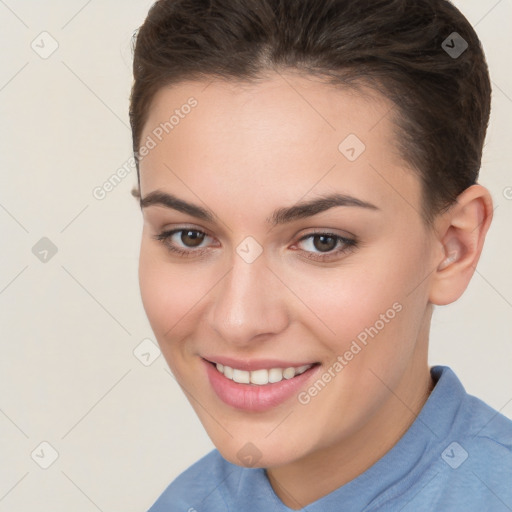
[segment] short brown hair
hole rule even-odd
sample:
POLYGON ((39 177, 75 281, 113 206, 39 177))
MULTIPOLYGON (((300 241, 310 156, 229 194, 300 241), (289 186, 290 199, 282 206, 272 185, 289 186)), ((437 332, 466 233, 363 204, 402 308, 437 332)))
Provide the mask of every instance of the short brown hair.
POLYGON ((217 77, 233 81, 256 81, 272 70, 291 69, 325 78, 325 82, 349 87, 370 86, 390 99, 396 107, 393 117, 399 150, 403 160, 418 172, 422 182, 423 197, 422 214, 428 223, 436 214, 451 205, 462 191, 476 182, 479 172, 484 141, 490 114, 491 88, 486 60, 478 36, 466 18, 447 0, 158 0, 152 6, 145 21, 134 37, 133 83, 130 101, 130 119, 139 186, 140 182, 138 153, 141 135, 153 97, 160 88, 186 80, 202 80, 217 77), (459 43, 469 46, 457 57, 446 50, 455 45, 453 32, 459 43))

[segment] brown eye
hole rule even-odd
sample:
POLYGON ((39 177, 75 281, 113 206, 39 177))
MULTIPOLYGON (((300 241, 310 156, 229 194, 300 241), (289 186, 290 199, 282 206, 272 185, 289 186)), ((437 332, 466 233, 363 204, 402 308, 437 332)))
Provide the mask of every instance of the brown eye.
POLYGON ((318 250, 322 252, 326 251, 327 252, 334 250, 336 248, 338 240, 335 237, 323 235, 315 235, 313 238, 313 246, 318 250))
POLYGON ((203 241, 205 237, 205 234, 201 232, 193 230, 182 230, 180 239, 183 244, 188 247, 196 247, 200 245, 203 241))
POLYGON ((209 235, 202 231, 188 228, 183 228, 165 231, 152 237, 163 243, 170 252, 185 257, 199 256, 209 249, 202 244, 207 239, 212 239, 209 235))
POLYGON ((299 241, 300 250, 306 258, 313 260, 326 262, 334 259, 343 257, 347 253, 357 247, 358 241, 354 238, 348 238, 328 232, 314 232, 302 237, 299 241))

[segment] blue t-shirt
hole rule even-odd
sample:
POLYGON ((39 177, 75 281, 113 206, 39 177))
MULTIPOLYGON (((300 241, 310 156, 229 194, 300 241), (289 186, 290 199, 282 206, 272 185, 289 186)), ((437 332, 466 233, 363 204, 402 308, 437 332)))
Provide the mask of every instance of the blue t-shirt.
MULTIPOLYGON (((399 512, 512 512, 512 421, 466 392, 459 380, 449 367, 435 366, 430 370, 436 385, 415 421, 392 449, 361 475, 303 509, 308 512, 399 512)), ((284 505, 274 492, 263 468, 245 468, 227 462, 217 450, 213 450, 177 477, 165 490, 148 512, 291 512, 290 508, 284 505)))

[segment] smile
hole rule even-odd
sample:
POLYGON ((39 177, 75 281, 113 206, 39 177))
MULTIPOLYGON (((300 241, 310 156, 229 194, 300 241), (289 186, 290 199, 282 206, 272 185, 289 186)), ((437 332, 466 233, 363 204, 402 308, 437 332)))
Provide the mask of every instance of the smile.
POLYGON ((322 367, 320 363, 306 364, 296 366, 290 362, 266 360, 252 361, 229 360, 229 358, 223 358, 221 363, 202 358, 207 377, 212 390, 222 402, 236 409, 251 412, 264 412, 292 399, 318 374, 322 367), (229 367, 228 363, 234 365, 229 367))
POLYGON ((228 379, 241 384, 252 384, 262 386, 280 382, 284 379, 291 379, 303 373, 314 365, 310 364, 297 367, 277 368, 261 369, 249 371, 234 368, 217 363, 215 365, 216 369, 228 379))

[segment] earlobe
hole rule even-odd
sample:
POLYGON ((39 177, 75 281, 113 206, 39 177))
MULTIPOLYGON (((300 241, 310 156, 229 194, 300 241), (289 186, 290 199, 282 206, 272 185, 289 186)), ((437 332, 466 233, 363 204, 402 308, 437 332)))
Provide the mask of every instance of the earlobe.
POLYGON ((487 189, 479 185, 473 185, 460 194, 456 203, 438 220, 438 238, 442 248, 442 259, 437 265, 431 281, 430 302, 437 305, 443 305, 451 303, 458 299, 466 289, 475 270, 482 251, 485 237, 491 222, 493 213, 492 200, 487 189))

